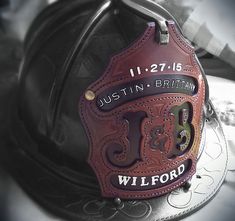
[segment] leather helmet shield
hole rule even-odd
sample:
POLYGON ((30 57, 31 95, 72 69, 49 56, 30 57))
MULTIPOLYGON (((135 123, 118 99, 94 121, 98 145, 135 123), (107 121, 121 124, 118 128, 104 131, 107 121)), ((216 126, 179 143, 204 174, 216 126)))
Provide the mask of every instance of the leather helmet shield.
POLYGON ((110 62, 102 76, 89 86, 81 97, 79 104, 79 112, 89 140, 90 155, 88 160, 96 175, 104 197, 117 197, 129 199, 142 199, 162 195, 180 186, 194 175, 201 137, 203 107, 205 98, 205 83, 193 49, 178 31, 173 21, 168 21, 169 37, 169 44, 159 44, 155 38, 159 28, 153 23, 148 23, 145 31, 139 39, 129 47, 111 58, 110 62))
POLYGON ((63 1, 59 1, 45 10, 36 24, 28 35, 25 56, 19 81, 19 90, 15 93, 16 99, 10 100, 8 95, 5 100, 10 102, 2 121, 9 120, 9 130, 4 130, 2 136, 1 161, 25 190, 46 208, 53 212, 70 220, 141 220, 145 221, 156 220, 170 220, 190 214, 201 207, 211 199, 219 189, 225 177, 228 157, 225 137, 213 106, 206 97, 204 102, 204 90, 209 95, 205 77, 191 47, 177 30, 170 20, 174 20, 163 8, 151 1, 133 0, 114 1, 110 0, 99 1, 91 0, 71 0, 71 4, 64 5, 63 1), (146 16, 141 13, 133 13, 132 8, 118 3, 137 2, 135 9, 147 7, 152 15, 163 16, 167 21, 170 39, 167 45, 159 45, 159 25, 156 19, 146 16), (191 185, 179 187, 192 176, 191 185), (111 199, 114 197, 126 198, 131 200, 111 199), (151 23, 147 25, 148 21, 155 21, 158 27, 151 23), (202 106, 204 107, 205 115, 202 120, 202 106), (100 195, 100 188, 103 195, 112 198, 108 199, 100 195), (145 200, 133 200, 139 198, 145 200))

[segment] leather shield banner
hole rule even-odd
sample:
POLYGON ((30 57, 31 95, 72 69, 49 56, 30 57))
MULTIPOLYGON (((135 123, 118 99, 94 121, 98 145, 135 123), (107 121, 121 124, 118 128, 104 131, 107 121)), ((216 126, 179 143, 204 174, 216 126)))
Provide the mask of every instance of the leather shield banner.
POLYGON ((157 28, 154 23, 149 23, 143 35, 128 48, 112 58, 103 75, 88 87, 81 98, 79 104, 79 112, 89 140, 90 152, 88 162, 93 169, 97 177, 104 197, 119 197, 125 199, 143 199, 166 194, 184 183, 194 175, 201 135, 203 107, 205 98, 205 83, 193 49, 176 29, 174 22, 168 21, 170 40, 167 45, 160 45, 156 41, 157 28))

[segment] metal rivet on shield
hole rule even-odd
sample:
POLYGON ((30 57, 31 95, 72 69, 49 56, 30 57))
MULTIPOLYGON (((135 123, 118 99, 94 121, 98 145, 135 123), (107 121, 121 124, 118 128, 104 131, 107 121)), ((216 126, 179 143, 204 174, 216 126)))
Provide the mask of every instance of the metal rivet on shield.
POLYGON ((190 189, 191 185, 192 185, 191 180, 189 180, 186 182, 185 183, 183 186, 184 191, 186 192, 190 189))
POLYGON ((94 100, 96 96, 94 92, 90 90, 88 90, 85 92, 85 96, 86 100, 90 101, 94 100))
POLYGON ((116 198, 115 197, 114 202, 116 206, 120 206, 122 203, 121 199, 120 198, 116 198))

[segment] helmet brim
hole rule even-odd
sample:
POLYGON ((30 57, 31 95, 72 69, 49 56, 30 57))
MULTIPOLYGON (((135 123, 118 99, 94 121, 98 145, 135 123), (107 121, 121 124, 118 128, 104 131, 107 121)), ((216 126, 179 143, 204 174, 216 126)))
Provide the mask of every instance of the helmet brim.
POLYGON ((60 176, 50 171, 50 170, 33 159, 25 152, 19 146, 15 140, 13 134, 5 135, 2 141, 1 155, 5 166, 12 174, 15 179, 23 186, 23 188, 43 206, 50 211, 60 216, 75 220, 85 221, 90 220, 109 220, 113 221, 117 220, 149 220, 170 220, 184 217, 194 212, 210 201, 217 192, 222 184, 226 174, 228 157, 226 140, 220 123, 216 115, 215 109, 210 101, 207 110, 207 114, 201 144, 201 148, 202 152, 198 160, 196 174, 192 177, 190 189, 185 190, 184 186, 172 192, 162 196, 146 200, 125 201, 117 202, 113 200, 102 198, 97 188, 91 188, 91 185, 81 185, 75 184, 60 176))

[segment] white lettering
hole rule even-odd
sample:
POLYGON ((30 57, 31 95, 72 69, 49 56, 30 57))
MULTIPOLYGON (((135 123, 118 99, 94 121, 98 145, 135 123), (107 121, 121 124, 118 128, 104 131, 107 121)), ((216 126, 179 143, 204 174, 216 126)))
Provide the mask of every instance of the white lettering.
POLYGON ((103 98, 104 102, 107 104, 111 103, 112 101, 111 97, 109 96, 107 96, 108 100, 105 99, 107 98, 103 98))
POLYGON ((190 83, 188 82, 186 82, 185 88, 186 90, 190 90, 190 83))
POLYGON ((119 175, 117 176, 118 180, 118 184, 121 186, 126 186, 126 188, 131 188, 133 189, 143 187, 143 189, 147 189, 145 188, 151 186, 156 186, 154 187, 163 186, 160 184, 164 184, 166 185, 173 182, 173 181, 178 179, 180 175, 181 175, 185 172, 186 168, 185 164, 181 164, 178 168, 163 174, 150 176, 131 176, 119 175))
POLYGON ((131 185, 134 186, 136 186, 137 177, 133 177, 133 179, 132 177, 133 181, 131 185))
POLYGON ((156 176, 152 176, 152 185, 156 185, 156 182, 160 181, 159 180, 159 176, 157 174, 156 176))
POLYGON ((176 86, 176 88, 179 88, 180 86, 180 82, 182 82, 178 79, 175 80, 176 86))
POLYGON ((195 85, 191 83, 191 91, 194 92, 195 90, 196 85, 195 87, 195 85))
POLYGON ((135 70, 131 69, 130 70, 131 77, 134 77, 135 76, 134 71, 135 70))
POLYGON ((126 96, 127 95, 126 90, 126 88, 124 88, 119 91, 124 92, 122 93, 126 96))
POLYGON ((141 177, 141 186, 148 186, 149 185, 149 181, 148 183, 145 183, 146 179, 146 177, 141 177))
POLYGON ((99 100, 100 104, 99 103, 99 107, 103 107, 104 105, 103 101, 101 100, 99 100))
POLYGON ((182 174, 183 174, 183 173, 185 169, 185 165, 183 164, 179 166, 178 169, 178 176, 182 174))
MULTIPOLYGON (((154 73, 159 72, 163 72, 167 70, 170 70, 179 72, 183 70, 183 68, 184 68, 182 63, 172 62, 174 63, 166 63, 152 64, 148 67, 144 68, 145 72, 148 72, 150 69, 150 72, 154 73)), ((142 74, 142 71, 140 66, 136 66, 134 67, 129 69, 130 75, 132 78, 137 77, 137 76, 142 74)))
POLYGON ((119 100, 120 99, 120 95, 116 92, 112 94, 112 96, 114 99, 115 100, 119 100))
POLYGON ((130 88, 130 92, 133 93, 133 90, 131 86, 130 88))
POLYGON ((181 82, 181 88, 183 89, 187 89, 185 88, 186 84, 186 83, 183 79, 181 82))
POLYGON ((138 85, 135 85, 136 92, 142 91, 141 92, 144 90, 144 85, 142 84, 138 85))
POLYGON ((162 183, 166 183, 169 179, 169 174, 165 173, 166 174, 162 174, 160 177, 160 182, 162 183), (164 178, 165 178, 165 179, 164 180, 164 178))
POLYGON ((122 184, 125 186, 126 186, 131 178, 130 176, 124 176, 118 175, 119 183, 119 185, 123 185, 122 184))
POLYGON ((176 170, 174 170, 170 172, 170 180, 172 180, 178 177, 177 173, 176 175, 176 170))
POLYGON ((164 80, 164 83, 163 88, 169 88, 170 82, 170 80, 164 80))
POLYGON ((157 87, 162 87, 162 81, 160 80, 156 80, 155 85, 157 87))

